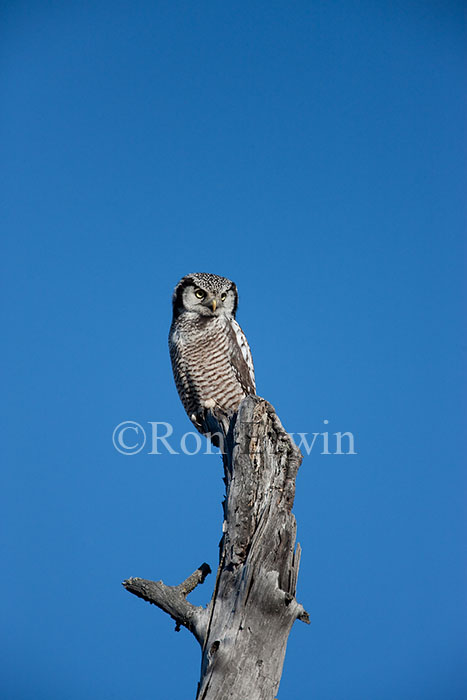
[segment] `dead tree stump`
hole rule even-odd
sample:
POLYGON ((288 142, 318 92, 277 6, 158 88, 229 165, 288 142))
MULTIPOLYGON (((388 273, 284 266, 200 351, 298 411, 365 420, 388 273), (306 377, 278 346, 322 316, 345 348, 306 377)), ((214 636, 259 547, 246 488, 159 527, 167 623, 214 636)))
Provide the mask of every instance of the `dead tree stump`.
POLYGON ((220 545, 220 560, 212 599, 206 608, 192 606, 185 597, 211 572, 209 566, 204 564, 178 587, 132 577, 123 583, 127 590, 159 607, 172 616, 178 627, 185 626, 195 635, 202 648, 201 678, 198 685, 197 700, 273 700, 276 696, 280 681, 288 636, 295 619, 309 623, 309 616, 295 598, 301 546, 295 546, 296 522, 291 511, 294 499, 296 475, 302 459, 300 452, 282 426, 271 404, 258 397, 248 397, 241 403, 237 416, 231 422, 223 457, 226 489, 223 535, 220 545))

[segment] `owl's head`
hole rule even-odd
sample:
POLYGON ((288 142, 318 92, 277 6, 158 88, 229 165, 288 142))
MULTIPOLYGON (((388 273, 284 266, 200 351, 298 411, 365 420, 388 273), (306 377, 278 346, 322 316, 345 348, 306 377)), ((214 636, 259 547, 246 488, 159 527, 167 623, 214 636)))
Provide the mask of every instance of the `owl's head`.
POLYGON ((193 312, 205 317, 225 315, 234 319, 238 302, 238 295, 235 283, 226 278, 208 273, 192 273, 182 278, 175 288, 173 296, 173 315, 174 319, 184 312, 193 312))

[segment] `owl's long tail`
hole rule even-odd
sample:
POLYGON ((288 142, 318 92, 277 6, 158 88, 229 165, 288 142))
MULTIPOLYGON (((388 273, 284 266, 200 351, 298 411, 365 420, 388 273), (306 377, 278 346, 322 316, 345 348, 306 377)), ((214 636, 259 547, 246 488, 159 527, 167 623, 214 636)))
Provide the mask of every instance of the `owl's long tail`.
POLYGON ((217 407, 205 409, 202 421, 201 431, 215 446, 220 448, 222 453, 225 454, 226 450, 227 441, 232 439, 231 433, 233 425, 232 418, 235 414, 229 414, 217 407))

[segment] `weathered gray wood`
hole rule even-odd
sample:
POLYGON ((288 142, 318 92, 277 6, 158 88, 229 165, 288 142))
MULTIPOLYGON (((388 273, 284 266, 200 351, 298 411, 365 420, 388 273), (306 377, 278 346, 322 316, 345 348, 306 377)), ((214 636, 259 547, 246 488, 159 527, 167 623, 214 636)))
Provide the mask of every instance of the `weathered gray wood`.
POLYGON ((152 604, 154 604, 169 614, 177 623, 176 628, 178 632, 181 624, 191 631, 202 645, 204 641, 207 629, 208 615, 207 609, 194 606, 186 600, 186 596, 199 584, 204 582, 205 577, 211 572, 209 565, 204 563, 183 582, 177 586, 167 586, 162 581, 156 582, 139 578, 131 578, 124 581, 122 585, 130 592, 152 604))
POLYGON ((226 489, 224 532, 220 548, 220 561, 212 599, 206 609, 193 607, 184 596, 205 578, 196 572, 180 587, 169 587, 164 584, 132 579, 124 583, 128 590, 159 606, 195 634, 202 647, 201 677, 197 695, 198 700, 274 700, 279 686, 288 636, 295 619, 309 622, 308 614, 295 598, 300 555, 299 544, 295 549, 296 523, 291 511, 294 499, 296 475, 301 461, 301 454, 283 428, 271 405, 260 397, 248 397, 241 403, 236 421, 232 422, 223 459, 226 489))

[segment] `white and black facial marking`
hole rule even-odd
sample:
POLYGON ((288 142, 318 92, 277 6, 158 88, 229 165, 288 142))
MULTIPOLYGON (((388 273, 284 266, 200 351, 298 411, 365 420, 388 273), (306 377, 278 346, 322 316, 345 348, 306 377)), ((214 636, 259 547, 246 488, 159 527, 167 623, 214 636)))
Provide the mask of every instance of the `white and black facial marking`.
POLYGON ((173 319, 178 318, 183 312, 192 312, 205 317, 209 317, 225 315, 230 318, 235 318, 238 301, 236 285, 230 279, 207 273, 193 273, 182 278, 175 289, 173 299, 173 319))

